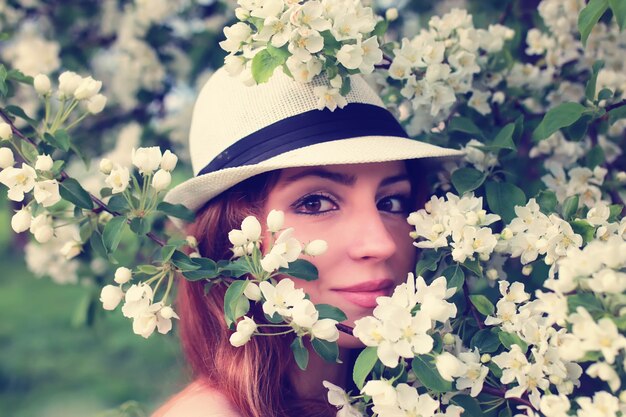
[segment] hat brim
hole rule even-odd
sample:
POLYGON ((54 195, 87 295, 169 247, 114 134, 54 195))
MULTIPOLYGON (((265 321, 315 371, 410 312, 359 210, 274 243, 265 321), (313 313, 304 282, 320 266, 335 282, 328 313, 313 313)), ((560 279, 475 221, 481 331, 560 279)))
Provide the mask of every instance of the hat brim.
POLYGON ((279 169, 296 167, 380 162, 427 158, 452 158, 464 155, 462 151, 444 148, 415 140, 398 137, 374 136, 367 136, 320 143, 292 150, 273 157, 257 164, 224 169, 192 178, 180 184, 168 192, 165 198, 166 203, 181 204, 193 211, 197 210, 214 197, 235 185, 258 174, 279 169))

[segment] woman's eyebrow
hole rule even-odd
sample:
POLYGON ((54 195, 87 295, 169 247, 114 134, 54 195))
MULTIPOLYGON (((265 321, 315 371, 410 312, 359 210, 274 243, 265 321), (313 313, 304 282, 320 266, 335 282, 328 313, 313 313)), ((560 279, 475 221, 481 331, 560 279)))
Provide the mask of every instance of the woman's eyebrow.
POLYGON ((388 177, 382 180, 380 184, 380 187, 385 186, 399 182, 406 181, 410 182, 409 176, 406 174, 400 174, 394 176, 388 177))
POLYGON ((343 185, 350 186, 354 185, 356 181, 356 176, 350 175, 329 171, 325 169, 317 168, 310 168, 289 176, 283 179, 285 185, 291 184, 296 181, 309 176, 318 177, 332 181, 343 185))

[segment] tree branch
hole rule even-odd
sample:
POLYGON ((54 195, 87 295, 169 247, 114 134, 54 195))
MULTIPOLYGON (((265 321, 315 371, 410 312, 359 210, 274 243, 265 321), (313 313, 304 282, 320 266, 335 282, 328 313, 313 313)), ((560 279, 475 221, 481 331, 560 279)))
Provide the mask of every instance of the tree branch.
MULTIPOLYGON (((19 138, 29 143, 34 146, 37 146, 36 142, 24 135, 15 125, 6 113, 4 109, 0 108, 0 115, 11 127, 13 134, 19 138)), ((98 198, 90 193, 87 194, 97 207, 96 209, 92 209, 91 212, 98 213, 104 210, 114 216, 120 216, 123 214, 109 209, 107 205, 98 198)), ((165 246, 166 242, 159 238, 153 232, 149 232, 145 235, 160 246, 165 246)), ((65 171, 61 171, 59 175, 60 177, 60 182, 62 182, 70 177, 65 171)), ((130 219, 127 219, 127 224, 130 224, 130 219)))

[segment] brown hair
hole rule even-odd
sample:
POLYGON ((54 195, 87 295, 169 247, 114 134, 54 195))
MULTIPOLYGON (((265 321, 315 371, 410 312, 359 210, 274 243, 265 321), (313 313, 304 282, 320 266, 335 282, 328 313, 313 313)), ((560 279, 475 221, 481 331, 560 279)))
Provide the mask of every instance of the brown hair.
MULTIPOLYGON (((180 333, 183 350, 196 378, 201 379, 224 394, 242 415, 248 417, 258 417, 295 415, 295 408, 300 416, 330 416, 333 409, 326 404, 320 404, 316 407, 308 407, 308 412, 302 413, 294 395, 290 391, 287 371, 294 365, 290 347, 291 341, 288 336, 256 337, 241 347, 235 348, 228 342, 232 331, 227 328, 224 318, 223 303, 226 286, 222 284, 214 285, 207 294, 203 282, 191 282, 181 278, 178 289, 177 308, 180 316, 180 333)), ((277 181, 279 170, 254 177, 239 184, 207 203, 198 213, 195 222, 188 228, 188 233, 197 239, 199 252, 205 257, 213 259, 229 259, 232 255, 227 235, 230 230, 239 228, 243 219, 250 215, 260 216, 267 196, 277 181)), ((255 321, 262 321, 262 313, 257 312, 255 321)))

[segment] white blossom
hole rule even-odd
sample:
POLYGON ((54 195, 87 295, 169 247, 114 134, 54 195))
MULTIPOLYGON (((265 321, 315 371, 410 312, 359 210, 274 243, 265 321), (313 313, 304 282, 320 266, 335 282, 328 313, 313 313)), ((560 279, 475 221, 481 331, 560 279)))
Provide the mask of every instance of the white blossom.
POLYGON ((11 139, 13 135, 11 126, 7 123, 3 121, 0 121, 0 140, 7 140, 11 139))
POLYGON ((133 148, 131 156, 133 165, 138 168, 140 173, 145 176, 150 175, 156 170, 158 169, 161 162, 162 156, 159 147, 155 146, 153 147, 146 147, 135 149, 133 148))
POLYGON ((112 193, 115 194, 125 191, 129 184, 130 180, 130 173, 128 169, 119 165, 115 165, 108 176, 105 180, 105 183, 112 189, 112 193))
POLYGON ((25 231, 29 229, 31 224, 32 216, 30 211, 27 207, 23 207, 22 209, 18 211, 12 216, 11 223, 11 227, 16 233, 20 233, 25 231))
POLYGON ((151 185, 157 193, 165 189, 170 186, 171 180, 171 174, 167 170, 159 169, 154 175, 152 179, 151 185))
POLYGON ((9 188, 7 195, 10 200, 21 202, 24 198, 24 194, 31 191, 35 185, 36 172, 30 165, 23 163, 21 168, 18 168, 10 166, 0 171, 0 182, 9 188))
POLYGON ((11 149, 7 147, 1 147, 0 150, 0 169, 5 169, 9 167, 11 167, 15 164, 14 155, 11 149))
POLYGON ((129 268, 123 267, 118 267, 115 272, 114 277, 114 281, 120 285, 124 284, 128 282, 132 279, 132 272, 129 268))
POLYGON ((49 207, 55 204, 61 200, 59 189, 59 183, 55 180, 43 180, 35 183, 34 188, 34 197, 37 202, 45 207, 49 207))
POLYGON ((104 310, 114 310, 119 304, 124 297, 124 293, 119 286, 111 285, 107 285, 102 288, 100 296, 100 301, 102 302, 104 310))
POLYGON ((254 320, 246 316, 244 316, 237 324, 235 332, 230 336, 229 340, 231 344, 236 347, 240 347, 249 341, 252 335, 257 329, 257 325, 254 320))
POLYGON ((35 76, 33 80, 33 85, 38 94, 43 95, 49 94, 51 90, 51 82, 48 76, 40 73, 35 76))

